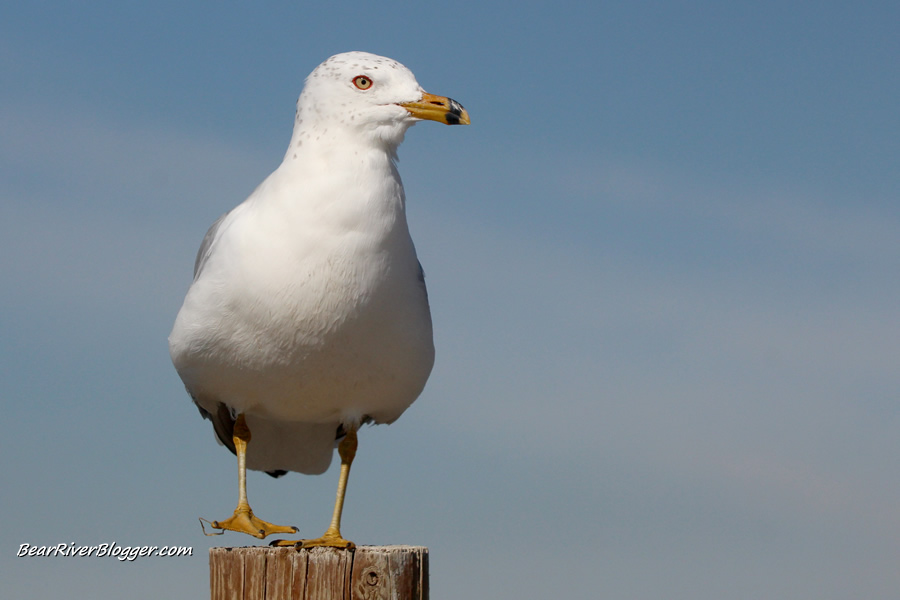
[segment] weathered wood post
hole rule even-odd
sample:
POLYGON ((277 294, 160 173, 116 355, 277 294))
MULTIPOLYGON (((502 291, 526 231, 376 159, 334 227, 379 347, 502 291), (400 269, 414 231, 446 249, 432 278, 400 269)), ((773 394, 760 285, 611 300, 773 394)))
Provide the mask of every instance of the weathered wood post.
POLYGON ((428 548, 415 546, 360 546, 354 549, 316 548, 306 549, 262 547, 211 548, 209 552, 211 600, 428 600, 428 548))

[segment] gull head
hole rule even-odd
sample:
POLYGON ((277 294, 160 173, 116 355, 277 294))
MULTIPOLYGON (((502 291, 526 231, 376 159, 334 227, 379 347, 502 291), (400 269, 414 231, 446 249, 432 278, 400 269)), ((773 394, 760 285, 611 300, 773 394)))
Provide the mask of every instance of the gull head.
POLYGON ((364 52, 349 52, 332 56, 321 64, 308 76, 297 105, 295 133, 310 139, 345 133, 395 147, 401 143, 406 130, 419 120, 431 120, 448 124, 469 124, 468 113, 459 103, 447 97, 433 95, 424 91, 408 68, 395 60, 364 52))

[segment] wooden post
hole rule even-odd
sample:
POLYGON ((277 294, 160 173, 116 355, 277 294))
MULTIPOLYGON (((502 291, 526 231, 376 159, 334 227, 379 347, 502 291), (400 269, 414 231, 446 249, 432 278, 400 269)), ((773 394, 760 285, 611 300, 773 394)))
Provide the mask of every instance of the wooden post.
POLYGON ((292 547, 264 547, 211 548, 209 552, 211 600, 428 600, 428 552, 426 547, 406 546, 360 546, 352 550, 329 548, 296 549, 292 547))

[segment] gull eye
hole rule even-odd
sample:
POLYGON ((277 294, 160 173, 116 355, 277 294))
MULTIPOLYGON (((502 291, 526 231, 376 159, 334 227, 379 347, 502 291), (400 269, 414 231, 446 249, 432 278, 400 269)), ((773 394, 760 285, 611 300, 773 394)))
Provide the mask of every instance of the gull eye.
POLYGON ((367 90, 373 86, 373 82, 370 78, 366 76, 360 75, 361 76, 356 76, 353 80, 354 85, 361 90, 367 90))

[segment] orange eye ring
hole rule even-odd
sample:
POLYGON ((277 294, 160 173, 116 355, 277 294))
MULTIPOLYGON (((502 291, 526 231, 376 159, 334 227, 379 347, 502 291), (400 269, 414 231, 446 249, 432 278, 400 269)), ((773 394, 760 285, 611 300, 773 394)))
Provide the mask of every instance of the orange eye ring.
POLYGON ((373 86, 373 82, 369 77, 362 75, 354 77, 353 81, 354 85, 359 89, 364 91, 369 89, 373 86))

